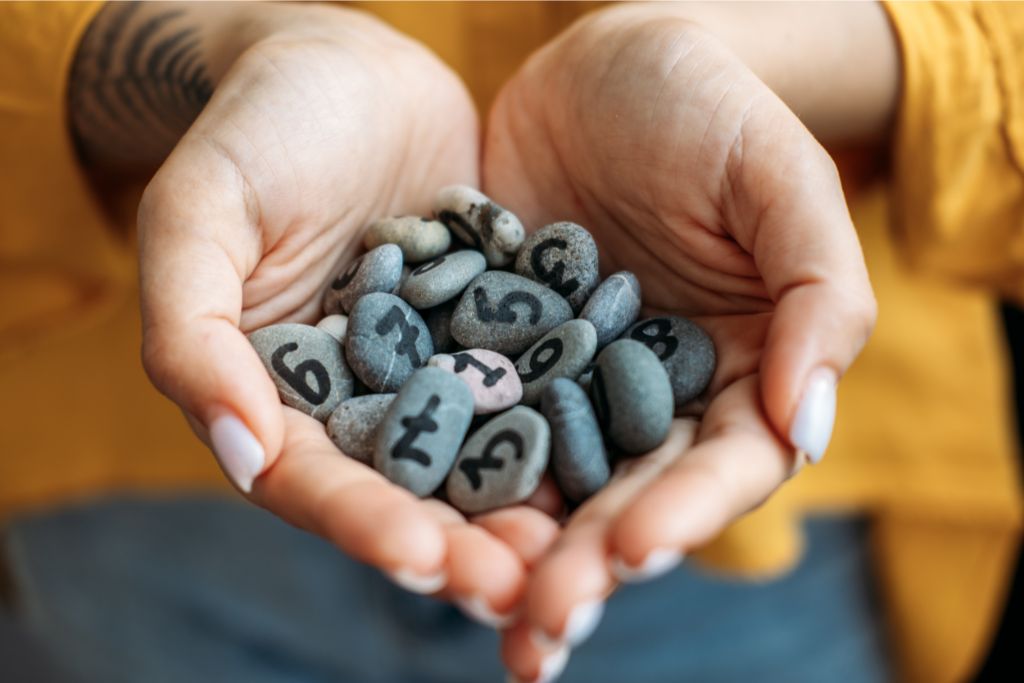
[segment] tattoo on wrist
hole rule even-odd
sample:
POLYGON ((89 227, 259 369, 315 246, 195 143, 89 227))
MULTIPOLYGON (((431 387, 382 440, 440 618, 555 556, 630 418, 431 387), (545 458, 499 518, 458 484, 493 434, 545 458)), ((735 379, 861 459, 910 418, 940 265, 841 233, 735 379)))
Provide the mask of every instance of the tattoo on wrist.
POLYGON ((136 3, 110 3, 100 12, 82 39, 72 69, 68 92, 71 125, 81 152, 87 160, 123 166, 149 166, 160 162, 196 118, 212 94, 214 84, 208 75, 203 46, 202 26, 191 24, 185 9, 136 3))

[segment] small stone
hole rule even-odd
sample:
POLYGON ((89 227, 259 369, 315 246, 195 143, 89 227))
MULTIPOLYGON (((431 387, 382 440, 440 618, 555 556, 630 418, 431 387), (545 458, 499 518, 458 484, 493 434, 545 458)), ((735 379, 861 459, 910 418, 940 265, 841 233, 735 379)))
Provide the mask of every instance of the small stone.
POLYGON ((368 249, 373 249, 383 244, 394 244, 400 248, 406 263, 419 263, 430 260, 444 253, 449 249, 451 241, 450 233, 443 223, 429 218, 422 218, 418 216, 402 216, 382 219, 372 224, 365 234, 363 244, 368 249))
POLYGON ((641 307, 641 290, 639 281, 634 274, 628 271, 621 271, 612 275, 599 285, 590 297, 580 313, 578 318, 590 321, 596 329, 598 349, 602 348, 617 338, 638 319, 641 307))
POLYGON ((378 292, 362 296, 351 312, 344 344, 346 357, 354 373, 375 393, 396 392, 417 368, 422 367, 433 353, 433 345, 426 325, 418 313, 396 295, 378 292))
POLYGON ((573 317, 571 308, 566 300, 550 289, 521 276, 501 271, 488 271, 478 276, 464 292, 454 312, 451 323, 451 335, 463 346, 471 348, 485 348, 513 357, 523 352, 549 331, 573 317))
POLYGON ((333 337, 339 342, 343 341, 347 328, 348 320, 347 316, 339 314, 336 314, 327 316, 319 321, 316 326, 318 329, 322 329, 333 337))
POLYGON ((668 434, 674 410, 672 390, 668 375, 655 353, 639 342, 631 340, 619 340, 609 345, 598 355, 591 383, 590 394, 598 419, 612 443, 627 454, 641 454, 652 450, 663 443, 668 434))
POLYGON ((657 354, 668 374, 672 387, 675 406, 677 410, 702 393, 710 383, 716 367, 716 353, 713 341, 703 329, 687 319, 675 316, 663 316, 643 320, 629 328, 622 337, 641 342, 657 354))
POLYGON ((430 358, 428 365, 454 373, 468 385, 474 397, 474 413, 478 415, 498 412, 517 404, 522 397, 523 387, 512 363, 509 359, 497 353, 484 349, 471 349, 453 354, 439 354, 430 358))
POLYGON ((367 294, 378 292, 392 292, 400 281, 403 263, 401 250, 394 244, 385 244, 370 251, 353 261, 337 275, 325 292, 323 307, 325 314, 350 313, 359 298, 367 294))
POLYGON ((515 262, 516 273, 549 287, 568 300, 574 312, 579 312, 599 282, 598 249, 590 233, 579 225, 571 222, 559 222, 545 226, 528 237, 522 245, 515 262))
POLYGON ((466 186, 456 185, 442 188, 436 197, 434 206, 436 215, 461 241, 483 252, 490 267, 502 267, 512 262, 525 238, 525 231, 519 219, 511 212, 498 205, 476 189, 466 186))
POLYGON ((451 319, 458 301, 456 298, 438 306, 420 312, 425 321, 430 333, 435 352, 440 353, 449 353, 458 349, 459 345, 450 334, 451 319))
POLYGON ((283 403, 325 422, 338 404, 352 395, 354 387, 354 378, 342 354, 340 343, 328 333, 309 325, 287 323, 273 325, 256 330, 248 335, 248 339, 263 362, 276 386, 283 403))
POLYGON ((577 379, 577 384, 589 394, 591 384, 593 375, 593 371, 596 365, 592 362, 586 366, 583 371, 577 379))
POLYGON ((525 501, 535 492, 547 467, 550 445, 550 429, 544 417, 534 410, 524 406, 516 406, 490 420, 468 438, 459 453, 446 485, 447 498, 454 507, 467 514, 475 514, 525 501))
POLYGON ((440 486, 451 469, 472 419, 473 411, 473 397, 465 383, 453 374, 440 369, 427 367, 416 371, 404 385, 387 410, 378 430, 373 462, 375 468, 391 481, 421 497, 431 494, 440 486))
POLYGON ((517 360, 515 367, 523 386, 522 404, 534 405, 540 401, 542 393, 549 382, 560 377, 575 380, 592 361, 597 347, 596 331, 591 323, 585 320, 574 319, 556 327, 539 340, 517 360))
POLYGON ((596 415, 584 389, 570 379, 556 377, 545 388, 541 402, 541 412, 550 424, 552 441, 551 458, 553 474, 560 489, 567 499, 575 503, 580 503, 604 486, 610 478, 610 467, 596 415))
POLYGON ((463 250, 443 255, 414 269, 401 289, 401 297, 416 309, 432 308, 456 297, 479 275, 486 270, 486 260, 480 252, 472 250, 463 250))
POLYGON ((330 416, 327 423, 327 434, 338 448, 347 455, 365 464, 372 465, 373 456, 379 427, 387 410, 396 396, 393 392, 385 394, 373 394, 351 398, 341 403, 330 416))

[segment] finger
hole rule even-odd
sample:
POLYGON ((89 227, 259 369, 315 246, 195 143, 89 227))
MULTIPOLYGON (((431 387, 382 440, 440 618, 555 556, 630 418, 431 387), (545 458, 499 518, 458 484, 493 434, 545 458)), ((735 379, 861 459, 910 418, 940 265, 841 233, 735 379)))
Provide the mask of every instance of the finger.
POLYGON ((242 283, 258 262, 260 250, 243 180, 230 164, 199 158, 187 174, 174 170, 180 166, 171 161, 148 187, 139 210, 141 302, 143 318, 143 363, 155 386, 205 427, 222 468, 239 489, 248 492, 254 479, 277 458, 283 441, 283 415, 276 389, 255 352, 238 327, 242 306, 242 283))
POLYGON ((794 462, 792 450, 777 437, 761 412, 757 378, 750 376, 728 387, 713 401, 702 422, 696 444, 633 499, 613 523, 609 536, 609 546, 615 565, 630 570, 666 563, 669 557, 681 558, 686 552, 709 541, 736 518, 763 502, 792 473, 794 462))
POLYGON ((781 102, 771 99, 773 110, 747 118, 740 135, 741 143, 730 159, 733 215, 740 242, 750 248, 775 305, 760 367, 762 396, 769 419, 780 434, 816 461, 820 460, 830 439, 835 409, 835 385, 866 343, 876 318, 876 307, 861 249, 847 209, 836 167, 828 155, 781 102))
POLYGON ((407 491, 391 483, 374 470, 340 453, 327 436, 319 422, 293 409, 285 408, 285 441, 279 458, 254 484, 251 499, 293 524, 325 538, 349 555, 381 569, 406 588, 423 593, 433 593, 445 587, 449 565, 447 532, 425 504, 407 491))
POLYGON ((570 655, 569 645, 562 644, 540 645, 531 637, 528 625, 523 621, 502 633, 501 656, 510 672, 509 683, 549 683, 557 679, 565 669, 570 655))
POLYGON ((572 645, 579 644, 592 632, 600 618, 604 600, 617 583, 609 565, 607 540, 610 528, 616 518, 644 488, 686 451, 696 434, 697 424, 694 420, 675 420, 665 444, 645 456, 624 462, 618 469, 608 485, 584 504, 571 518, 555 545, 534 569, 527 592, 523 617, 541 643, 564 641, 572 645))
POLYGON ((508 545, 519 557, 527 569, 532 568, 542 557, 559 535, 560 531, 559 524, 549 515, 532 507, 524 505, 502 509, 473 517, 471 522, 481 527, 508 545))

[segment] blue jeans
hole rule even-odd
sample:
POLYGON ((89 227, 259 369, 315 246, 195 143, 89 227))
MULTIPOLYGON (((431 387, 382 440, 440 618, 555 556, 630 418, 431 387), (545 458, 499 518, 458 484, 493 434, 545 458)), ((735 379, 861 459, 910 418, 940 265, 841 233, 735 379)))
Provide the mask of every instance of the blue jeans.
MULTIPOLYGON (((323 541, 289 527, 270 514, 240 502, 212 497, 106 500, 15 521, 6 534, 6 553, 15 584, 17 617, 78 680, 88 683, 483 683, 504 681, 494 633, 471 622, 447 604, 405 593, 368 568, 345 557, 323 541)), ((892 679, 865 541, 866 523, 848 517, 809 521, 807 553, 795 572, 772 582, 746 583, 711 576, 687 564, 660 580, 624 589, 610 599, 603 622, 590 640, 575 651, 563 679, 567 683, 725 683, 755 681, 762 683, 872 683, 892 679)))

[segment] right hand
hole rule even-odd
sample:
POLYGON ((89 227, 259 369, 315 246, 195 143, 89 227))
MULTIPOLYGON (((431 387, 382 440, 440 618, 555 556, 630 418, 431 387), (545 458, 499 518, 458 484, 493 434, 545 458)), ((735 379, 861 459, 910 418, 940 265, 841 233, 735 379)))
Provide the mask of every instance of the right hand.
POLYGON ((479 517, 472 523, 439 500, 420 500, 367 467, 338 453, 319 422, 281 404, 274 385, 244 334, 257 328, 285 321, 312 323, 318 318, 323 290, 335 271, 357 249, 362 226, 381 216, 427 212, 438 188, 451 183, 478 183, 478 125, 474 108, 459 80, 425 49, 362 13, 332 7, 292 6, 241 6, 238 10, 275 12, 274 29, 243 51, 223 76, 210 100, 148 185, 139 210, 144 365, 154 384, 183 409, 199 436, 211 445, 232 482, 253 501, 298 526, 325 537, 346 552, 385 571, 403 585, 422 592, 440 591, 483 612, 505 613, 515 605, 524 586, 526 566, 543 551, 558 530, 549 516, 526 506, 479 517))

